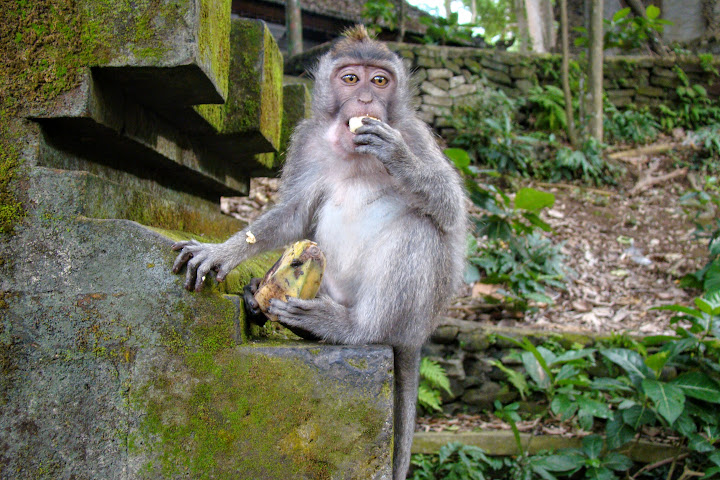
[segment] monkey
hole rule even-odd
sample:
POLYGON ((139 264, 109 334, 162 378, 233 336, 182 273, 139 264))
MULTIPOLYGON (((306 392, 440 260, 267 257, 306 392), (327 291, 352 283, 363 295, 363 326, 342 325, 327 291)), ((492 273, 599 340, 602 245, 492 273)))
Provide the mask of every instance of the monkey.
POLYGON ((187 264, 184 288, 199 291, 211 270, 221 282, 230 270, 249 257, 306 238, 316 242, 326 255, 326 268, 317 298, 272 300, 268 311, 287 327, 309 333, 313 337, 332 344, 387 344, 393 348, 395 377, 393 479, 406 478, 414 430, 421 347, 433 331, 438 318, 461 283, 465 259, 466 225, 465 193, 460 176, 442 152, 430 127, 418 117, 408 72, 400 57, 380 42, 370 37, 362 24, 347 30, 319 60, 315 68, 311 117, 300 122, 293 133, 281 175, 278 204, 222 244, 179 241, 171 247, 179 253, 172 268, 176 274, 187 264), (361 125, 350 130, 350 118, 361 117, 361 125))

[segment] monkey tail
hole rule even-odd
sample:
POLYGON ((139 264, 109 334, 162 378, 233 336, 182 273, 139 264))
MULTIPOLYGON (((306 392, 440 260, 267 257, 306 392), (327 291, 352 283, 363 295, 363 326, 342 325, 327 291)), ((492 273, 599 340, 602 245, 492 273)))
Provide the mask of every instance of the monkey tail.
POLYGON ((394 347, 394 381, 395 391, 394 414, 394 435, 393 480, 405 480, 410 462, 410 451, 412 444, 415 424, 416 404, 419 379, 420 348, 404 347, 394 347))

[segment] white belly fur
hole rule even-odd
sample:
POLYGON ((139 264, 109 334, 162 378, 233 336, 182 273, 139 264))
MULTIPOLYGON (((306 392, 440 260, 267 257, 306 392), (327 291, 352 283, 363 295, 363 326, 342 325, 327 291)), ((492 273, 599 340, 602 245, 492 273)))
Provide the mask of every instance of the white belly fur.
POLYGON ((336 189, 318 212, 318 221, 315 232, 316 240, 327 257, 326 271, 323 279, 323 289, 337 302, 350 307, 354 304, 356 292, 363 286, 359 283, 364 279, 372 279, 375 272, 385 264, 384 255, 393 254, 387 250, 388 243, 398 232, 393 231, 398 228, 398 217, 407 210, 401 197, 388 186, 384 188, 370 188, 356 184, 342 189, 336 189))

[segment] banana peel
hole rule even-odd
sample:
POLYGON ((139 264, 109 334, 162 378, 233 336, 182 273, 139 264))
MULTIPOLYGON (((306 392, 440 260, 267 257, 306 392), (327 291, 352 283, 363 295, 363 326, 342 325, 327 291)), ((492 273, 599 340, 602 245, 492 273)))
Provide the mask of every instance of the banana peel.
POLYGON ((324 272, 326 259, 323 253, 315 242, 308 240, 303 240, 293 244, 285 250, 280 258, 263 277, 254 296, 262 312, 272 321, 278 321, 277 316, 267 314, 271 299, 275 298, 285 302, 289 296, 304 299, 311 299, 315 297, 319 289, 324 272))

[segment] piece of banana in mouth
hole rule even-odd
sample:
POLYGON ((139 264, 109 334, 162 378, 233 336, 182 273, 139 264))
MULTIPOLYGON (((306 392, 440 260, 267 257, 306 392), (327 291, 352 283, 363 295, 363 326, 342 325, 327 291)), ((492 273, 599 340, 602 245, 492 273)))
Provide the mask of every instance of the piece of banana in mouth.
POLYGON ((380 121, 380 119, 373 117, 369 115, 364 115, 362 116, 354 117, 350 118, 348 123, 349 129, 352 133, 355 133, 357 129, 361 127, 363 125, 362 120, 364 118, 369 118, 380 121))

